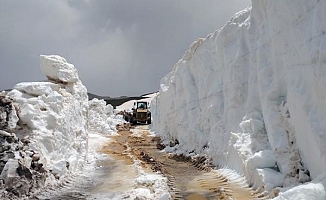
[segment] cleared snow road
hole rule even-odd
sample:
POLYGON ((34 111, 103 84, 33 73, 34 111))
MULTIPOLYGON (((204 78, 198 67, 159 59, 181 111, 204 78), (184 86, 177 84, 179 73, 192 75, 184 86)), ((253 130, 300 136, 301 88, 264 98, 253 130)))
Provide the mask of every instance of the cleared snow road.
POLYGON ((243 187, 243 184, 233 182, 219 174, 218 170, 213 170, 209 165, 209 161, 203 157, 198 157, 194 159, 182 156, 178 156, 166 153, 158 149, 159 145, 160 139, 148 131, 148 126, 137 126, 130 129, 129 125, 123 125, 118 127, 119 135, 105 137, 98 134, 90 134, 89 146, 91 150, 88 164, 85 166, 84 171, 64 182, 58 187, 49 189, 45 192, 37 196, 37 199, 147 199, 185 199, 190 200, 221 199, 236 199, 240 200, 263 199, 258 197, 260 194, 255 194, 249 188, 243 187))

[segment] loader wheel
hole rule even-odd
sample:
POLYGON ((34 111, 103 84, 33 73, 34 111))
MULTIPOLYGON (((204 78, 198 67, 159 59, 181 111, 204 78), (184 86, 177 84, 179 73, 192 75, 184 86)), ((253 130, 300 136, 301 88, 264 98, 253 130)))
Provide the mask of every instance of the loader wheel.
POLYGON ((151 119, 148 119, 147 122, 147 124, 151 124, 151 119))

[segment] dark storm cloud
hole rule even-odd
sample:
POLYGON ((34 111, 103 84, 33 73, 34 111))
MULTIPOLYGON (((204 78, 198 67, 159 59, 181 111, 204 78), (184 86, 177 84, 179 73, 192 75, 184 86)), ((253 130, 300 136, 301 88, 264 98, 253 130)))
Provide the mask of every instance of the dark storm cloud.
POLYGON ((173 66, 183 54, 191 43, 199 37, 203 37, 224 25, 229 18, 236 12, 251 4, 249 0, 166 0, 162 1, 146 0, 111 0, 92 0, 84 1, 80 0, 68 1, 59 0, 53 1, 36 1, 1 0, 0 5, 0 75, 0 89, 13 87, 17 82, 42 80, 46 78, 40 73, 38 55, 43 54, 57 54, 66 58, 68 62, 73 63, 78 69, 80 77, 90 92, 102 95, 116 96, 123 95, 135 95, 157 90, 160 79, 171 70, 173 66))
POLYGON ((1 0, 0 5, 0 89, 12 88, 16 83, 23 81, 34 81, 46 79, 39 69, 39 54, 66 54, 72 43, 71 41, 76 37, 76 28, 74 23, 78 18, 78 14, 64 3, 59 1, 27 1, 11 0, 5 1, 1 0))

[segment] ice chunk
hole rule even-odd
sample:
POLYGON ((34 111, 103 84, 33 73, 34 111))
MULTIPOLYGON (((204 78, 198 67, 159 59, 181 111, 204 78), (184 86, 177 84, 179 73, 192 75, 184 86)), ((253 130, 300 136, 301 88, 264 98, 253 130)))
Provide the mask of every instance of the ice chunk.
POLYGON ((73 65, 69 63, 63 58, 59 56, 55 55, 48 55, 50 56, 45 55, 41 55, 40 58, 40 65, 41 69, 43 72, 48 78, 48 79, 66 83, 73 83, 78 81, 79 80, 78 73, 77 69, 73 65))
POLYGON ((248 168, 251 169, 259 168, 274 167, 276 163, 276 158, 273 151, 271 150, 265 150, 256 153, 248 160, 247 165, 248 168))
POLYGON ((270 191, 274 188, 278 186, 282 186, 283 185, 284 177, 281 173, 269 168, 264 168, 266 169, 259 169, 258 168, 257 173, 262 182, 261 186, 262 185, 265 185, 265 189, 269 191, 270 191))

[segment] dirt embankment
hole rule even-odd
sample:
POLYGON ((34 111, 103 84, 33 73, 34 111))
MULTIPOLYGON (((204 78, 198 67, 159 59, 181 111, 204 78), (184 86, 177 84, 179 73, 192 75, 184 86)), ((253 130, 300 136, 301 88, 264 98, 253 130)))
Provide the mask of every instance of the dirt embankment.
POLYGON ((160 138, 150 134, 147 126, 142 126, 132 127, 128 124, 127 124, 117 126, 119 135, 110 137, 115 140, 108 145, 103 147, 101 151, 114 156, 120 159, 122 158, 128 162, 134 162, 134 160, 141 160, 141 166, 145 169, 161 173, 168 179, 169 191, 173 199, 203 200, 208 199, 237 199, 239 200, 268 199, 260 194, 258 194, 248 188, 238 185, 219 174, 210 164, 209 158, 201 157, 192 158, 181 155, 166 154, 159 149, 165 148, 160 143, 160 138))

